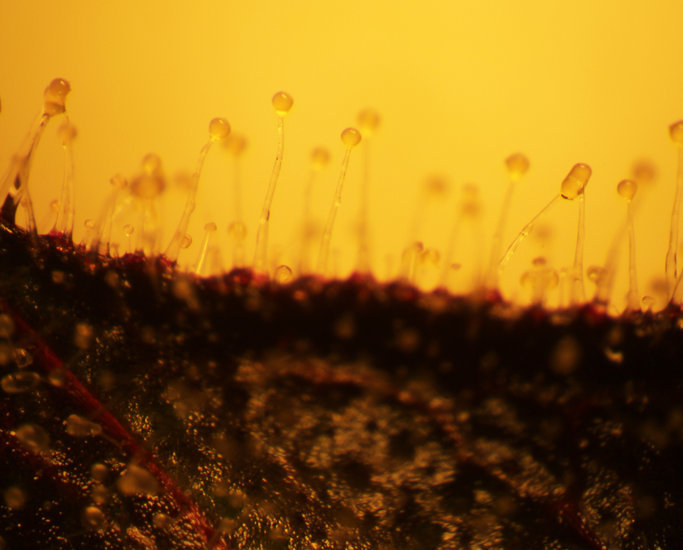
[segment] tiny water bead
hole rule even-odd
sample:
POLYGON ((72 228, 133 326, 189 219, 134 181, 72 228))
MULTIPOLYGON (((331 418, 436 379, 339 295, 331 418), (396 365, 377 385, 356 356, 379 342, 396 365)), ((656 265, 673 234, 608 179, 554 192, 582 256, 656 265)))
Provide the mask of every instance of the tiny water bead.
POLYGON ((362 137, 360 132, 356 128, 350 127, 343 130, 341 134, 341 139, 343 143, 347 148, 351 148, 357 146, 361 141, 362 137))
POLYGON ((28 500, 28 496, 25 490, 18 486, 14 485, 6 489, 3 493, 5 503, 10 509, 15 510, 20 510, 24 507, 28 500))
POLYGON ((669 130, 670 135, 671 139, 674 143, 680 147, 683 147, 683 120, 680 120, 670 125, 669 130))
POLYGON ((88 506, 83 510, 82 517, 83 524, 86 529, 92 529, 96 530, 101 529, 104 525, 106 521, 106 515, 99 507, 95 506, 88 506))
POLYGON ((637 184, 635 181, 626 179, 619 182, 617 186, 617 191, 620 197, 621 197, 630 202, 634 197, 637 191, 637 184))
POLYGON ((519 181, 527 172, 529 170, 530 164, 528 157, 521 153, 515 153, 505 158, 505 163, 509 179, 513 182, 519 181))
POLYGON ((55 78, 49 83, 44 92, 44 113, 49 116, 54 116, 65 112, 66 108, 66 99, 71 89, 69 82, 62 78, 55 78))
POLYGON ((321 171, 329 164, 330 160, 330 153, 328 149, 323 147, 315 147, 311 152, 311 166, 314 171, 321 171))
POLYGON ((143 157, 141 164, 142 172, 135 178, 131 182, 130 188, 133 195, 141 199, 154 199, 160 195, 166 188, 166 182, 163 173, 161 160, 158 155, 150 153, 143 157))
POLYGON ((573 200, 584 193, 585 188, 592 174, 592 170, 587 164, 577 163, 573 167, 562 182, 561 187, 561 196, 566 199, 573 200))
MULTIPOLYGON (((234 134, 230 132, 225 140, 224 144, 228 152, 235 157, 239 157, 243 154, 247 147, 247 141, 246 137, 240 134, 234 134)), ((219 120, 225 120, 224 118, 219 120)))
POLYGON ((98 423, 94 422, 76 414, 70 414, 65 421, 65 429, 67 434, 76 437, 83 437, 96 436, 102 434, 102 426, 98 423))
POLYGON ((360 111, 357 118, 359 128, 361 133, 365 138, 369 138, 373 136, 377 130, 380 124, 380 115, 375 109, 367 108, 360 111))
POLYGON ((19 372, 11 373, 4 376, 0 381, 0 386, 5 393, 14 394, 29 392, 37 387, 41 380, 40 376, 36 372, 30 371, 21 371, 19 372))
POLYGON ((272 100, 272 104, 276 112, 280 116, 284 116, 289 113, 293 105, 293 98, 287 93, 283 91, 279 91, 273 95, 272 100))
POLYGON ((35 452, 45 452, 49 450, 50 444, 50 436, 41 426, 31 423, 27 423, 18 427, 15 433, 18 440, 29 450, 35 452))
POLYGON ((231 132, 231 128, 229 122, 224 118, 217 117, 211 120, 209 126, 209 130, 210 140, 214 142, 219 142, 225 140, 229 136, 231 132))
POLYGON ((108 466, 100 462, 92 464, 90 468, 90 474, 93 479, 103 483, 107 478, 110 471, 108 466))
POLYGON ((130 463, 127 467, 121 474, 116 484, 117 488, 121 494, 128 496, 139 495, 155 495, 159 490, 159 483, 155 477, 146 469, 136 464, 130 463))

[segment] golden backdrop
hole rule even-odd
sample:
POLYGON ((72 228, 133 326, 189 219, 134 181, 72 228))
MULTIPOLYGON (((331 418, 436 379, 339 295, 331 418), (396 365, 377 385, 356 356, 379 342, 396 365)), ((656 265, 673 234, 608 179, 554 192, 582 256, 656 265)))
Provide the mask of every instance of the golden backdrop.
MULTIPOLYGON (((651 294, 650 281, 663 274, 675 175, 675 151, 668 136, 668 125, 683 116, 683 49, 680 26, 683 4, 677 0, 652 2, 579 0, 567 3, 533 0, 447 1, 247 2, 224 1, 172 2, 51 2, 28 0, 3 4, 0 38, 0 160, 5 167, 41 107, 43 88, 55 76, 71 81, 68 111, 79 132, 76 144, 76 240, 83 234, 83 220, 96 218, 113 174, 134 175, 145 153, 159 153, 170 182, 163 223, 168 238, 182 207, 182 190, 172 183, 175 173, 193 170, 211 118, 223 115, 248 141, 241 168, 249 252, 253 251, 255 228, 275 155, 276 117, 269 98, 281 88, 294 96, 294 107, 286 119, 284 163, 272 210, 271 251, 283 263, 296 263, 304 188, 309 177, 311 148, 320 145, 330 148, 333 160, 314 188, 313 205, 323 220, 328 211, 344 149, 338 137, 342 128, 355 124, 359 109, 374 106, 383 118, 369 154, 371 233, 374 271, 382 277, 395 272, 411 233, 425 179, 434 174, 447 178, 451 192, 427 203, 418 238, 443 254, 465 183, 477 184, 483 205, 480 222, 463 224, 452 261, 471 266, 489 245, 507 181, 502 159, 519 149, 530 157, 532 167, 515 192, 506 241, 559 190, 560 181, 575 162, 590 163, 594 173, 587 192, 587 265, 603 263, 610 242, 625 214, 625 204, 614 191, 618 180, 631 176, 635 160, 653 160, 658 176, 645 190, 641 185, 636 226, 641 294, 651 294)), ((232 217, 233 158, 219 147, 210 152, 190 230, 194 240, 180 263, 194 263, 205 222, 216 221, 221 240, 232 217)), ((508 294, 519 294, 515 284, 533 256, 544 255, 558 269, 571 264, 577 213, 574 203, 559 204, 540 225, 548 237, 531 239, 508 269, 505 282, 508 294)), ((342 274, 354 267, 359 196, 363 175, 363 149, 354 150, 332 247, 335 269, 342 274)), ((52 128, 41 142, 30 183, 39 221, 49 219, 49 201, 59 196, 63 155, 52 128)), ((454 287, 467 288, 466 269, 454 287)))

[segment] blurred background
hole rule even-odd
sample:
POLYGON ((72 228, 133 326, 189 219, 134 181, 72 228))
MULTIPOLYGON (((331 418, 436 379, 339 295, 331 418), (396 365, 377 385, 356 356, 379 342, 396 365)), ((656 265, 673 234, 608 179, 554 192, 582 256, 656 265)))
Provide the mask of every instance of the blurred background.
MULTIPOLYGON (((64 77, 72 84, 67 110, 79 133, 75 142, 76 240, 83 238, 85 221, 97 219, 114 173, 133 178, 145 153, 159 154, 168 182, 161 205, 165 243, 179 219, 185 193, 180 175, 193 172, 212 117, 223 116, 248 143, 240 159, 247 259, 252 260, 256 227, 276 151, 276 116, 269 100, 277 90, 286 90, 295 100, 286 121, 284 162, 271 213, 270 248, 274 263, 296 266, 300 250, 303 199, 311 168, 310 151, 318 145, 330 149, 331 162, 316 180, 311 204, 320 225, 329 210, 344 150, 339 137, 342 128, 356 124, 359 110, 372 106, 382 117, 368 152, 361 146, 353 151, 343 201, 332 241, 331 265, 336 275, 346 275, 356 264, 359 207, 366 152, 370 189, 370 236, 373 271, 382 279, 397 275, 403 251, 413 239, 440 253, 439 263, 424 262, 417 280, 428 287, 439 279, 454 221, 461 219, 450 263, 462 265, 448 274, 452 290, 468 291, 487 262, 489 247, 508 181, 503 160, 517 150, 529 156, 532 168, 516 187, 504 240, 508 244, 527 220, 558 192, 560 183, 575 161, 588 163, 594 170, 587 192, 586 266, 603 264, 611 242, 625 216, 626 204, 616 193, 617 181, 634 175, 634 165, 645 160, 655 166, 654 178, 642 178, 638 196, 636 228, 640 294, 655 297, 663 273, 676 171, 676 151, 668 136, 668 125, 683 117, 683 47, 680 40, 683 3, 676 0, 640 2, 578 0, 567 4, 540 0, 396 3, 388 0, 332 2, 136 1, 103 2, 28 0, 2 3, 0 42, 0 164, 5 170, 41 108, 43 90, 52 77, 64 77), (460 217, 463 199, 480 203, 476 215, 460 217), (435 177, 446 184, 444 193, 427 192, 435 177)), ((205 224, 214 221, 226 268, 231 259, 226 227, 234 218, 235 157, 218 145, 209 154, 199 188, 198 205, 188 231, 194 243, 181 253, 181 265, 195 265, 205 224)), ((518 282, 534 257, 543 256, 559 271, 572 263, 578 211, 576 203, 562 200, 543 219, 507 267, 502 282, 506 295, 522 300, 529 298, 518 282)), ((59 197, 64 156, 56 136, 57 120, 50 125, 36 154, 30 185, 39 224, 50 224, 50 201, 59 197)), ((625 242, 615 300, 625 294, 625 242)))

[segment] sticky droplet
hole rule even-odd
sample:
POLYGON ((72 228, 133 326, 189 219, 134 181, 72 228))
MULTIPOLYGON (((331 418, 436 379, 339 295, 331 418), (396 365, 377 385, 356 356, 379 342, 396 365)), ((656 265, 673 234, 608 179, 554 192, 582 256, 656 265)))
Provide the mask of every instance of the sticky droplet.
POLYGON ((584 192, 585 187, 590 179, 592 172, 591 168, 587 164, 577 163, 572 168, 563 181, 561 185, 561 196, 566 199, 573 200, 584 192))
POLYGON ((33 356, 24 348, 14 348, 14 361, 16 365, 19 369, 23 369, 29 366, 33 363, 33 356))
POLYGON ((166 514, 161 512, 157 512, 159 513, 154 514, 152 521, 154 527, 164 530, 170 528, 172 524, 172 519, 166 514))
POLYGON ((9 339, 14 332, 14 322, 10 316, 4 313, 0 313, 0 338, 9 339))
POLYGON ((594 283, 599 283, 605 275, 606 271, 604 267, 592 265, 587 268, 587 276, 590 281, 594 283))
POLYGON ((105 481, 109 473, 109 468, 105 464, 97 462, 92 465, 90 469, 90 474, 92 478, 98 481, 103 482, 105 481))
POLYGON ((74 344, 79 348, 83 350, 89 349, 93 341, 94 333, 94 329, 90 324, 86 323, 77 323, 75 328, 74 335, 74 344))
POLYGON ((272 104, 276 111, 279 116, 283 116, 287 114, 291 109, 293 105, 293 99, 290 95, 283 91, 280 91, 273 95, 272 100, 272 104))
POLYGON ((216 142, 223 141, 230 135, 231 129, 229 122, 224 118, 217 117, 211 120, 209 126, 209 133, 211 141, 216 142))
POLYGON ((348 127, 342 131, 341 136, 342 143, 348 148, 354 147, 360 143, 361 139, 361 133, 357 129, 352 127, 348 127))
POLYGON ((475 217, 479 215, 482 206, 479 194, 479 190, 477 186, 473 184, 466 184, 463 188, 463 194, 461 202, 461 211, 464 216, 475 217))
POLYGON ((363 136, 368 137, 372 137, 375 133, 380 124, 380 116, 378 112, 371 108, 366 108, 359 112, 357 119, 360 130, 363 136))
POLYGON ((103 484, 98 483, 93 485, 90 495, 91 498, 94 503, 99 506, 106 504, 110 497, 109 491, 103 484))
POLYGON ((617 191, 619 195, 623 198, 628 201, 632 200, 635 195, 637 191, 637 183, 632 180, 626 179, 619 182, 617 186, 617 191))
POLYGON ((672 141, 677 145, 683 147, 683 120, 680 120, 670 125, 669 130, 672 141))
POLYGON ((290 282, 293 278, 293 271, 289 266, 285 265, 281 265, 276 268, 274 275, 274 278, 277 283, 282 284, 286 284, 290 282))
POLYGON ((181 247, 182 249, 186 249, 190 247, 192 243, 192 238, 189 234, 185 234, 181 242, 181 247))
POLYGON ((131 463, 121 475, 117 481, 117 487, 120 492, 126 496, 139 495, 153 495, 157 493, 159 489, 159 483, 149 471, 142 467, 131 463))
POLYGON ((312 150, 311 155, 311 165, 314 170, 319 171, 329 164, 330 158, 330 153, 326 148, 322 147, 317 147, 312 150))
POLYGON ((15 435, 26 448, 34 452, 48 451, 50 442, 49 434, 41 427, 35 424, 27 423, 17 428, 15 435))
POLYGON ((213 222, 209 222, 205 224, 204 229, 207 232, 212 233, 217 231, 217 225, 213 222))
POLYGON ((141 199, 153 199, 159 196, 165 189, 166 183, 161 166, 161 160, 158 155, 150 153, 145 156, 142 161, 142 173, 133 179, 130 185, 130 190, 132 194, 141 199))
POLYGON ((81 437, 96 436, 102 434, 102 426, 98 423, 89 420, 81 416, 74 414, 70 414, 65 421, 66 428, 66 432, 70 435, 77 437, 81 437))
POLYGON ((66 98, 71 89, 68 81, 60 78, 54 78, 45 89, 44 94, 44 106, 43 108, 46 115, 53 116, 65 112, 66 108, 65 104, 66 98))
POLYGON ((550 367, 552 371, 559 375, 566 376, 575 371, 579 364, 581 359, 581 348, 577 340, 570 336, 565 336, 559 340, 550 355, 550 367))
POLYGON ((515 182, 525 175, 529 168, 530 164, 528 159, 523 153, 514 153, 505 159, 506 168, 511 181, 515 182))
POLYGON ((19 510, 24 507, 28 499, 27 493, 21 488, 17 486, 11 486, 4 491, 3 495, 6 505, 11 509, 15 510, 19 510))
POLYGON ((243 135, 230 134, 228 138, 225 142, 225 146, 227 149, 233 156, 238 157, 244 152, 247 146, 247 140, 243 135))
POLYGON ((28 392, 34 389, 40 383, 40 377, 36 372, 30 371, 24 371, 22 372, 17 372, 6 375, 0 380, 0 386, 6 393, 13 394, 28 392))
POLYGON ((95 530, 101 529, 104 525, 106 520, 106 516, 100 508, 96 506, 88 506, 83 510, 82 517, 82 521, 85 528, 95 530))
POLYGON ((448 180, 444 176, 436 175, 432 175, 426 179, 424 184, 424 188, 427 194, 433 197, 441 197, 447 194, 449 190, 450 186, 448 180))
POLYGON ((634 164, 632 168, 632 174, 634 179, 639 183, 648 185, 654 182, 657 176, 657 171, 656 167, 652 161, 648 159, 639 159, 634 164))

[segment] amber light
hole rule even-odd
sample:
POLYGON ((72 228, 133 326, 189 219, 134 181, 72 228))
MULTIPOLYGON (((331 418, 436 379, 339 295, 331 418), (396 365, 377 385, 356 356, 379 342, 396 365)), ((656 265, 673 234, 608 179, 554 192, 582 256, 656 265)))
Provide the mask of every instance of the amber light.
MULTIPOLYGON (((683 116, 680 32, 683 4, 672 0, 649 4, 579 1, 564 5, 539 1, 423 2, 417 7, 404 7, 394 2, 199 2, 177 5, 166 2, 118 2, 114 5, 73 1, 48 3, 37 0, 7 4, 2 11, 0 90, 0 166, 6 167, 40 108, 44 86, 55 76, 68 77, 73 89, 67 109, 76 128, 76 240, 83 232, 84 220, 96 218, 114 173, 134 175, 144 154, 159 153, 167 176, 193 169, 210 119, 220 116, 249 141, 243 157, 243 207, 250 258, 276 148, 276 120, 269 100, 277 90, 287 90, 296 100, 288 119, 283 167, 272 207, 271 248, 281 251, 282 262, 295 266, 304 192, 310 169, 310 151, 319 144, 330 149, 333 158, 313 190, 312 207, 322 221, 328 212, 344 150, 338 135, 368 105, 381 113, 381 124, 372 140, 370 218, 373 268, 381 277, 398 268, 422 183, 432 174, 445 174, 452 192, 428 208, 419 239, 443 253, 465 183, 478 184, 483 205, 480 224, 467 228, 456 252, 464 266, 492 236, 505 189, 505 157, 520 150, 531 159, 531 168, 514 193, 505 242, 557 191, 563 177, 575 162, 587 162, 594 174, 586 196, 586 266, 604 263, 610 240, 625 217, 625 205, 615 190, 619 181, 633 177, 633 163, 644 158, 655 162, 657 178, 649 185, 640 185, 635 221, 641 294, 652 294, 651 280, 663 277, 677 156, 667 133, 668 125, 683 116)), ((194 243, 186 253, 190 262, 198 252, 205 223, 215 222, 222 240, 233 217, 230 154, 210 154, 189 230, 194 243)), ((503 283, 513 287, 533 257, 543 255, 558 269, 572 264, 576 212, 560 208, 547 220, 552 237, 542 242, 536 238, 511 266, 503 283)), ((353 268, 363 163, 361 154, 351 160, 331 252, 342 274, 353 268)), ((58 197, 63 153, 48 131, 36 157, 31 185, 39 220, 48 215, 50 201, 58 197)), ((182 190, 169 183, 164 229, 169 240, 184 202, 182 190)), ((618 275, 623 284, 629 277, 625 266, 618 275)))

